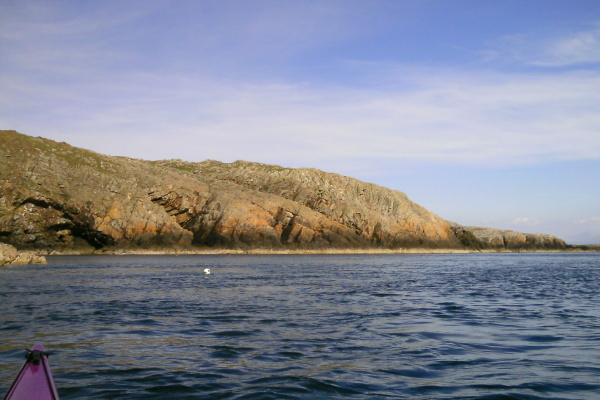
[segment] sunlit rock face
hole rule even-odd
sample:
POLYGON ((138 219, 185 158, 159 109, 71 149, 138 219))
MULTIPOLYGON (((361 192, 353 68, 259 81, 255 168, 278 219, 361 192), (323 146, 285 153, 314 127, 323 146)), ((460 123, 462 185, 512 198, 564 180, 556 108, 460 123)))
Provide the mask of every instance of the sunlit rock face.
POLYGON ((11 265, 39 264, 46 264, 46 260, 44 256, 37 255, 33 252, 29 251, 19 251, 14 247, 10 245, 4 243, 0 243, 0 267, 11 265))
POLYGON ((403 193, 343 176, 312 169, 297 169, 240 161, 228 164, 212 161, 192 163, 179 160, 149 161, 107 156, 46 139, 29 137, 13 131, 0 131, 0 241, 24 249, 72 249, 89 250, 109 248, 190 248, 201 247, 298 249, 355 248, 498 248, 527 247, 556 248, 565 243, 550 236, 512 233, 484 234, 475 229, 449 223, 412 201, 403 193))

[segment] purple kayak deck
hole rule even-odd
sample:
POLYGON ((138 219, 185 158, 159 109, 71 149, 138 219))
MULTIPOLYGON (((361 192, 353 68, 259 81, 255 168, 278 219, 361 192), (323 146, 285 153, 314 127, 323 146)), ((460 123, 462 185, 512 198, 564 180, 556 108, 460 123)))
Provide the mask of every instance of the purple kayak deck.
POLYGON ((34 366, 34 362, 28 359, 23 365, 17 376, 3 399, 4 400, 58 400, 59 398, 52 376, 47 357, 44 353, 43 345, 37 344, 32 349, 32 351, 41 351, 41 357, 38 364, 34 366))

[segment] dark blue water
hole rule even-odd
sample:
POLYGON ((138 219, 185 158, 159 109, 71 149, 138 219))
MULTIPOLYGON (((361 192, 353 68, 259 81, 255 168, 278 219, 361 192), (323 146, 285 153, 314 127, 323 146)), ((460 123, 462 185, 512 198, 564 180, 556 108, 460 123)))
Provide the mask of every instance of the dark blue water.
POLYGON ((257 256, 124 256, 50 257, 50 265, 0 268, 0 391, 4 392, 21 364, 24 348, 39 342, 55 353, 49 358, 62 399, 349 399, 600 399, 600 254, 544 254, 257 256), (212 270, 211 276, 202 273, 207 266, 212 270))

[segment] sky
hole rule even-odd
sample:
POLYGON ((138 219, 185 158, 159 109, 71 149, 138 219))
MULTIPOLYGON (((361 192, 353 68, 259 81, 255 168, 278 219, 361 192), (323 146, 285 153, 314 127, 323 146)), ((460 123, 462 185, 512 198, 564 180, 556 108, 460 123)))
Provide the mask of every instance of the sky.
POLYGON ((311 167, 353 177, 407 193, 409 198, 447 220, 469 225, 555 235, 573 244, 600 243, 600 0, 391 0, 271 0, 236 1, 88 0, 0 0, 0 128, 65 142, 105 154, 156 160, 176 158, 194 162, 213 159, 225 162, 244 160, 294 167, 311 167))

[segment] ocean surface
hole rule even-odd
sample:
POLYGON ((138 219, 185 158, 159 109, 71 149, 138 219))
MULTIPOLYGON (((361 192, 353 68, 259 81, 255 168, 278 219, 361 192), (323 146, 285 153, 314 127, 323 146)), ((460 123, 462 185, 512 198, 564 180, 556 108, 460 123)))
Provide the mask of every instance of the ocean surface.
POLYGON ((50 362, 61 399, 498 399, 600 399, 600 253, 568 254, 343 255, 98 256, 49 256, 49 265, 14 266, 0 269, 0 393, 4 393, 23 361, 24 348, 40 343, 53 352, 50 362), (202 272, 210 267, 210 276, 202 272))

